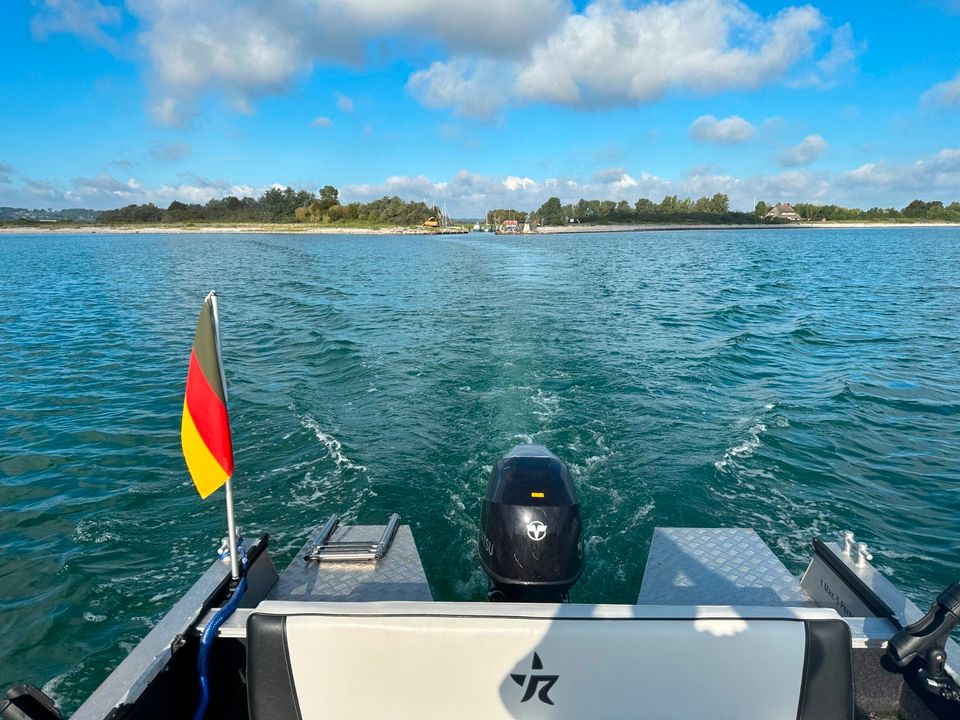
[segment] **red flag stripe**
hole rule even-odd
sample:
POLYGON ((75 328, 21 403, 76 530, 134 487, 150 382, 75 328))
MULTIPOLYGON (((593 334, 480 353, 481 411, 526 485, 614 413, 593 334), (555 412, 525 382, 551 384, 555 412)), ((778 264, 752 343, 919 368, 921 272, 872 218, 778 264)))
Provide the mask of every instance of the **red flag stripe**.
POLYGON ((233 475, 233 452, 227 410, 219 396, 212 389, 205 376, 194 351, 192 350, 186 385, 186 402, 191 417, 201 438, 213 456, 228 475, 233 475))

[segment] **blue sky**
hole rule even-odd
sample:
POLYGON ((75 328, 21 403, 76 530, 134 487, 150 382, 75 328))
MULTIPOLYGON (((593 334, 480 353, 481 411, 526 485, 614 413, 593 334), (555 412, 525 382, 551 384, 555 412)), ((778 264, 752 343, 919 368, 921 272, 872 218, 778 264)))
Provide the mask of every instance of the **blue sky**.
POLYGON ((960 201, 960 0, 789 3, 727 0, 680 0, 669 2, 534 0, 68 0, 11 1, 0 4, 0 206, 112 208, 134 202, 202 201, 226 194, 257 194, 275 183, 310 189, 333 183, 344 200, 367 200, 387 194, 446 203, 453 215, 477 215, 492 207, 537 208, 548 196, 629 199, 728 193, 735 208, 748 209, 758 199, 901 207, 914 198, 960 201))

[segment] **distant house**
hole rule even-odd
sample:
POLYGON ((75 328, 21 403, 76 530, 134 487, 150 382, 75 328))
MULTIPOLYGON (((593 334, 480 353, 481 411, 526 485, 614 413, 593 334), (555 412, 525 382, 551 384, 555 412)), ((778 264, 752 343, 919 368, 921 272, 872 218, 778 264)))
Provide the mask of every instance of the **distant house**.
POLYGON ((802 218, 789 203, 779 203, 770 209, 768 213, 764 215, 764 219, 778 219, 792 221, 800 221, 802 218))
POLYGON ((505 220, 496 228, 496 234, 520 234, 521 230, 520 223, 516 220, 505 220))

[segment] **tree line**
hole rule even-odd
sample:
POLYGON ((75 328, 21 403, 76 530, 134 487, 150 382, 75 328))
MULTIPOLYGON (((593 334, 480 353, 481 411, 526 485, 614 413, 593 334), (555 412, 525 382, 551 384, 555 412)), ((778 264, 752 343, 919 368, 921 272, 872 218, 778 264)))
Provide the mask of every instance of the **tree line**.
MULTIPOLYGON (((67 220, 66 213, 83 213, 76 219, 93 219, 106 224, 131 223, 305 223, 354 225, 359 224, 409 226, 420 225, 430 217, 441 218, 440 208, 421 202, 406 201, 396 196, 383 198, 366 203, 356 202, 341 205, 338 188, 327 184, 316 193, 290 188, 273 187, 256 198, 230 196, 212 199, 203 204, 174 201, 165 209, 152 204, 133 204, 119 209, 103 211, 70 210, 50 219, 67 220)), ((498 225, 507 219, 523 223, 530 219, 544 225, 564 225, 572 223, 610 224, 635 224, 654 223, 751 224, 782 221, 763 219, 772 206, 761 199, 752 213, 730 211, 728 195, 719 193, 696 199, 667 195, 658 203, 642 197, 635 202, 581 199, 576 203, 563 204, 558 197, 551 197, 536 210, 529 212, 506 208, 490 210, 486 215, 487 225, 498 225)), ((829 204, 794 203, 793 207, 802 219, 809 221, 935 221, 960 223, 960 202, 925 201, 918 199, 899 209, 874 207, 864 210, 829 204)), ((38 219, 37 213, 55 211, 30 211, 1 208, 14 211, 7 220, 25 222, 38 219)))
POLYGON ((440 212, 437 207, 429 207, 423 202, 409 202, 397 197, 386 197, 367 203, 355 202, 341 205, 337 188, 327 185, 317 193, 289 188, 271 188, 257 198, 230 196, 212 199, 203 204, 174 201, 165 209, 152 204, 133 204, 119 209, 104 211, 97 220, 102 223, 225 223, 234 222, 289 223, 296 222, 325 224, 348 223, 361 223, 406 226, 420 225, 431 216, 439 217, 440 212))
MULTIPOLYGON (((660 223, 665 221, 718 224, 755 224, 763 222, 786 222, 781 220, 764 220, 765 216, 773 206, 761 200, 756 205, 753 213, 730 211, 728 195, 720 193, 696 199, 667 195, 658 203, 643 197, 632 204, 627 201, 597 200, 580 199, 577 203, 563 204, 558 197, 551 197, 529 216, 544 225, 564 225, 572 223, 609 224, 660 223)), ((792 206, 802 219, 812 221, 909 221, 924 220, 960 223, 960 201, 946 205, 940 201, 927 202, 917 199, 900 209, 872 207, 867 211, 835 205, 818 205, 807 203, 796 203, 792 206)), ((527 220, 528 213, 506 208, 488 212, 487 223, 496 224, 506 219, 527 220)))
POLYGON ((620 223, 655 223, 667 220, 671 222, 716 223, 755 223, 760 220, 753 214, 729 210, 729 197, 721 192, 712 196, 693 199, 667 194, 659 204, 647 198, 641 198, 632 204, 627 201, 597 200, 580 199, 577 203, 562 204, 559 198, 553 196, 531 214, 543 225, 565 225, 571 223, 615 224, 620 223))
MULTIPOLYGON (((900 209, 873 207, 866 211, 856 208, 848 208, 832 204, 826 205, 818 205, 807 203, 794 203, 793 208, 804 220, 817 221, 896 221, 901 220, 910 221, 923 220, 947 222, 960 222, 960 201, 946 205, 941 201, 933 201, 927 202, 917 199, 900 209)), ((762 218, 772 207, 762 200, 756 204, 755 214, 762 218)))

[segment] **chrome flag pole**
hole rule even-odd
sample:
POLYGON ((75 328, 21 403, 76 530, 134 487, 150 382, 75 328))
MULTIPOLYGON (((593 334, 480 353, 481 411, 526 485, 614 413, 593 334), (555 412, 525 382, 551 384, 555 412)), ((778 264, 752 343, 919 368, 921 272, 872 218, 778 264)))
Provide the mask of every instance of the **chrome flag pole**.
POLYGON ((181 443, 187 467, 199 494, 204 499, 225 484, 231 573, 234 582, 240 580, 241 572, 237 541, 231 478, 234 471, 233 448, 227 406, 227 388, 221 350, 217 294, 212 290, 205 298, 198 321, 188 370, 181 428, 181 443))
MULTIPOLYGON (((240 576, 240 569, 232 485, 232 475, 226 479, 225 488, 226 505, 231 574, 233 580, 237 581, 240 576)), ((209 293, 208 297, 211 301, 217 359, 222 383, 225 405, 228 400, 227 384, 225 379, 221 348, 218 302, 215 289, 209 293)))

